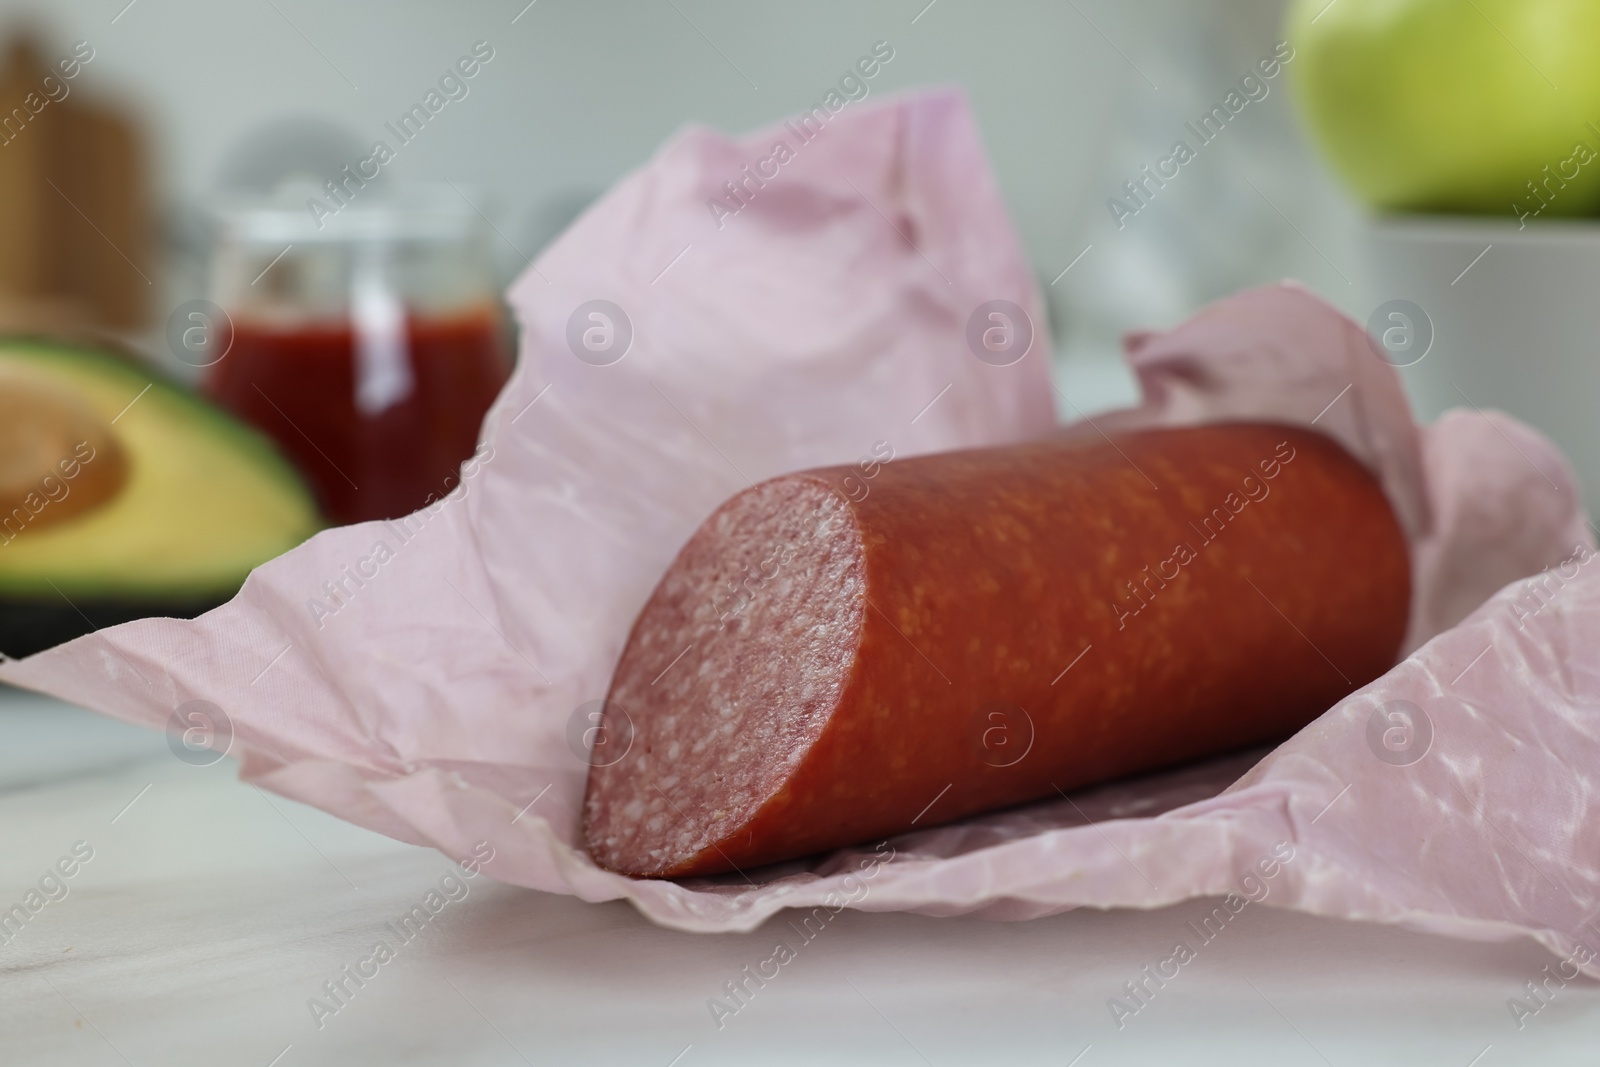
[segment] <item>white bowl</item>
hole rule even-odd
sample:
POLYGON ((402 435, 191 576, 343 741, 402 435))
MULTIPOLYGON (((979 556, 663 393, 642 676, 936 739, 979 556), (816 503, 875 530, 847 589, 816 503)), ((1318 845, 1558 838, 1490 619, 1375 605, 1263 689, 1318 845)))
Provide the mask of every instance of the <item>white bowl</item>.
MULTIPOLYGON (((1372 221, 1367 238, 1374 315, 1392 300, 1409 300, 1421 308, 1432 328, 1432 344, 1423 358, 1399 369, 1418 415, 1426 422, 1452 406, 1503 410, 1542 430, 1561 446, 1578 471, 1587 500, 1600 499, 1600 220, 1528 221, 1524 229, 1508 212, 1508 219, 1397 215, 1372 221)), ((1390 358, 1398 366, 1415 357, 1415 350, 1390 358)))

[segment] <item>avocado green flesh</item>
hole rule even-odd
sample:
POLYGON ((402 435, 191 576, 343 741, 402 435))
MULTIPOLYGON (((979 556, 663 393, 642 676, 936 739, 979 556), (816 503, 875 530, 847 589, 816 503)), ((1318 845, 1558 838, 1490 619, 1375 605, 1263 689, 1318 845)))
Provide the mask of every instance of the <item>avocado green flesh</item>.
POLYGON ((110 421, 129 463, 128 477, 118 494, 96 509, 56 523, 32 524, 0 533, 0 622, 20 611, 61 613, 67 600, 83 631, 142 614, 188 615, 230 598, 253 567, 301 543, 322 525, 310 492, 267 440, 179 386, 137 365, 87 349, 50 341, 0 339, 0 364, 16 361, 53 376, 110 421))

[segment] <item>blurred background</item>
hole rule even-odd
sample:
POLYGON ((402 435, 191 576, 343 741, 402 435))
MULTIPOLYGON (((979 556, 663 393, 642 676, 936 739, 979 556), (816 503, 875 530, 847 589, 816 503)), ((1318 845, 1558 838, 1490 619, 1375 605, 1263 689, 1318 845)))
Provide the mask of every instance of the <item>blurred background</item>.
POLYGON ((94 626, 154 612, 187 615, 227 598, 249 568, 326 523, 401 516, 448 491, 515 353, 500 293, 586 205, 690 122, 739 135, 809 107, 880 40, 895 54, 867 84, 873 97, 928 84, 959 84, 970 96, 1005 197, 1046 299, 1059 386, 1086 413, 1135 399, 1118 347, 1128 329, 1171 326, 1214 297, 1293 277, 1365 324, 1427 418, 1450 406, 1502 407, 1556 437, 1593 491, 1600 476, 1590 281, 1600 269, 1600 243, 1588 218, 1600 205, 1600 77, 1586 47, 1600 31, 1592 6, 1568 0, 1307 0, 1031 0, 978 6, 943 0, 757 5, 698 0, 579 4, 564 0, 459 0, 451 5, 170 0, 2 0, 0 25, 0 331, 51 339, 0 357, 0 447, 21 458, 0 468, 0 650, 18 655, 94 626), (158 473, 218 491, 162 497, 158 473), (100 456, 69 476, 59 456, 77 449, 100 456))
POLYGON ((916 2, 822 3, 794 7, 681 0, 580 5, 571 2, 323 5, 284 0, 237 5, 59 0, 47 5, 6 4, 8 32, 30 32, 50 60, 86 40, 96 52, 72 87, 83 98, 121 105, 140 122, 154 222, 147 324, 159 327, 172 307, 208 293, 206 217, 226 191, 261 184, 282 164, 352 163, 410 105, 475 41, 487 41, 496 53, 459 100, 383 168, 386 181, 456 181, 491 220, 497 285, 507 281, 586 204, 688 122, 740 134, 807 107, 874 41, 889 40, 896 56, 870 84, 874 95, 935 83, 958 83, 970 93, 1006 197, 1048 296, 1058 346, 1066 362, 1105 356, 1128 327, 1171 324, 1211 298, 1257 282, 1295 275, 1352 312, 1363 308, 1363 270, 1351 225, 1357 216, 1297 132, 1283 79, 1192 168, 1119 232, 1105 204, 1143 164, 1151 163, 1282 37, 1283 5, 1273 0, 957 4, 916 2), (1095 250, 1052 286, 1051 282, 1091 242, 1095 250))

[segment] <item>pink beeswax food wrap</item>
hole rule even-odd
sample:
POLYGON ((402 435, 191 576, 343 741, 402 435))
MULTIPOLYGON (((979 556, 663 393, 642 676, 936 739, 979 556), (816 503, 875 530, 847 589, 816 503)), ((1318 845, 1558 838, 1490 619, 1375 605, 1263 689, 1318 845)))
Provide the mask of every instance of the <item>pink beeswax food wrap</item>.
POLYGON ((1529 934, 1566 956, 1595 908, 1600 842, 1585 830, 1600 813, 1600 592, 1571 472, 1547 440, 1503 415, 1458 411, 1425 428, 1412 423, 1395 371, 1376 356, 1359 327, 1297 286, 1266 287, 1217 303, 1174 331, 1129 340, 1145 404, 1096 420, 1101 429, 1249 417, 1316 424, 1377 471, 1413 543, 1416 591, 1407 660, 1272 751, 1223 759, 755 873, 690 882, 636 881, 597 869, 580 848, 583 708, 602 697, 631 621, 677 549, 715 505, 752 482, 796 468, 853 462, 886 441, 898 455, 1027 439, 1054 426, 1040 299, 961 96, 942 92, 847 108, 804 144, 785 126, 735 142, 697 128, 680 135, 575 223, 510 292, 523 324, 522 363, 486 421, 482 446, 448 499, 406 521, 333 529, 258 569, 233 602, 197 620, 132 622, 0 668, 0 678, 159 729, 188 701, 211 701, 225 713, 244 778, 378 831, 461 858, 488 840, 496 879, 595 901, 624 897, 655 921, 689 931, 749 930, 783 907, 837 906, 1023 919, 1084 905, 1152 907, 1229 890, 1279 906, 1475 938, 1529 934), (732 201, 725 186, 784 141, 792 157, 732 201), (1536 595, 1508 583, 1553 565, 1536 595))

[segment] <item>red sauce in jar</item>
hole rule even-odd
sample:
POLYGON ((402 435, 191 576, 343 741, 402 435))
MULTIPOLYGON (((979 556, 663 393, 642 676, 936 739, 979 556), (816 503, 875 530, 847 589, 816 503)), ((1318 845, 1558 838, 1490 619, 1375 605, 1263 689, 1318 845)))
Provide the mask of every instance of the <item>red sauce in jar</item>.
POLYGON ((235 318, 231 345, 208 373, 204 389, 216 401, 273 438, 310 482, 326 515, 340 524, 401 517, 446 494, 455 484, 460 464, 474 452, 481 420, 510 373, 498 317, 492 308, 485 306, 446 317, 407 315, 387 339, 364 334, 350 321, 282 326, 235 318))

